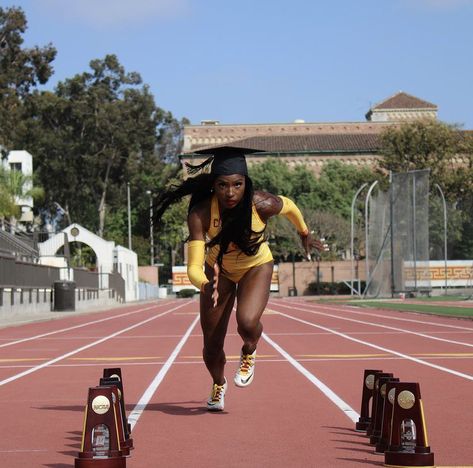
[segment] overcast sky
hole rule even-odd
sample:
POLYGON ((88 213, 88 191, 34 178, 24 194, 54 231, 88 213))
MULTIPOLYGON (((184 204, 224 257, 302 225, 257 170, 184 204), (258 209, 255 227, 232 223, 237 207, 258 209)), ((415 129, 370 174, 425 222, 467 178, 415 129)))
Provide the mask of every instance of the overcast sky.
POLYGON ((54 65, 55 73, 47 87, 52 87, 59 81, 87 70, 90 60, 114 53, 128 71, 138 71, 149 86, 159 106, 170 111, 178 118, 187 117, 196 125, 203 119, 215 119, 223 123, 280 123, 303 119, 309 122, 362 121, 370 107, 401 90, 438 105, 440 120, 473 129, 473 0, 243 0, 237 1, 199 0, 2 0, 1 6, 19 6, 25 11, 29 24, 25 37, 27 46, 51 43, 59 50, 54 65))

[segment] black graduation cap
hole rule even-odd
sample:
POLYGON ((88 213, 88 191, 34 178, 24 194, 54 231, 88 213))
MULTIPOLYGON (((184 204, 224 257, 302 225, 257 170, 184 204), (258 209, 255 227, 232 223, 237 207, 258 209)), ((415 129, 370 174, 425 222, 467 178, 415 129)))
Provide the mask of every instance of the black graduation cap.
POLYGON ((212 163, 210 174, 217 175, 229 175, 234 174, 247 175, 248 173, 245 155, 260 151, 255 149, 238 147, 236 146, 221 146, 200 150, 196 155, 204 155, 211 154, 212 156, 204 161, 204 162, 196 166, 186 163, 187 170, 191 175, 205 168, 211 163, 212 163))

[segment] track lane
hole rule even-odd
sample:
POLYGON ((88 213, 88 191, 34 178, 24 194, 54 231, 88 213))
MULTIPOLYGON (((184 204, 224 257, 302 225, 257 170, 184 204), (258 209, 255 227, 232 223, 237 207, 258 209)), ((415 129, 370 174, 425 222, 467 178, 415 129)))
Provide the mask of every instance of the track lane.
POLYGON ((17 323, 5 324, 0 329, 0 341, 9 341, 12 339, 20 339, 25 337, 25 335, 32 335, 51 331, 51 330, 64 325, 70 326, 92 320, 96 317, 100 316, 102 318, 110 317, 122 313, 132 312, 136 309, 159 304, 157 302, 145 304, 141 303, 136 303, 129 305, 122 305, 102 310, 93 310, 89 311, 85 310, 77 313, 71 312, 55 313, 54 317, 45 319, 39 318, 31 322, 20 324, 17 323))
MULTIPOLYGON (((133 435, 136 447, 128 466, 167 466, 171 467, 230 466, 286 467, 290 466, 351 467, 359 465, 378 466, 383 458, 374 454, 365 437, 353 431, 353 422, 320 392, 310 381, 262 338, 259 347, 255 382, 246 389, 237 389, 231 382, 241 344, 232 318, 225 347, 228 357, 227 374, 230 383, 224 414, 210 414, 204 409, 210 386, 210 379, 201 359, 202 335, 196 326, 171 364, 169 359, 197 315, 198 303, 194 301, 154 322, 150 322, 71 357, 0 388, 0 410, 7 421, 14 421, 18 430, 0 445, 0 456, 13 468, 20 466, 69 466, 77 453, 87 388, 97 383, 103 367, 114 367, 120 362, 124 376, 128 412, 134 409, 144 392, 163 370, 164 363, 169 362, 168 369, 135 426, 133 435)), ((381 367, 401 377, 417 378, 421 383, 430 441, 438 465, 466 464, 469 451, 468 430, 462 431, 464 421, 469 420, 463 384, 452 385, 448 375, 404 359, 348 357, 375 354, 362 345, 325 331, 315 331, 314 327, 287 318, 277 313, 266 313, 263 317, 266 335, 356 411, 360 404, 363 368, 381 367), (455 430, 444 433, 445 421, 454 421, 455 430)), ((404 333, 396 332, 369 334, 365 326, 326 317, 327 324, 341 333, 355 333, 367 340, 374 336, 381 340, 396 336, 401 346, 404 333)), ((74 339, 83 341, 107 332, 105 323, 92 333, 86 327, 74 339)), ((60 341, 57 336, 31 341, 31 351, 41 344, 49 346, 60 341)), ((294 311, 295 317, 306 313, 294 311)))
MULTIPOLYGON (((470 369, 465 373, 463 369, 468 369, 468 363, 458 361, 451 364, 452 368, 439 365, 429 360, 419 358, 412 354, 419 354, 419 347, 423 352, 426 348, 428 353, 442 355, 448 354, 461 355, 465 352, 465 347, 471 354, 471 346, 467 343, 460 342, 404 329, 394 330, 403 333, 402 338, 403 351, 399 350, 398 342, 402 339, 398 336, 378 335, 367 340, 353 337, 347 330, 364 330, 359 327, 373 327, 391 330, 393 327, 366 321, 362 321, 294 305, 291 309, 291 318, 303 322, 307 318, 310 326, 338 335, 348 340, 373 348, 382 353, 388 353, 406 359, 473 381, 473 376, 470 369), (339 327, 329 328, 321 324, 328 325, 333 318, 339 327), (338 331, 341 326, 345 327, 345 333, 338 331), (439 341, 433 345, 429 342, 430 340, 439 341), (317 323, 312 322, 317 319, 317 323)), ((288 310, 288 306, 280 303, 284 310, 288 310)), ((277 312, 285 315, 283 311, 277 312)))
MULTIPOLYGON (((120 314, 114 314, 108 317, 103 318, 82 323, 64 328, 61 328, 22 338, 18 338, 12 341, 7 341, 12 339, 9 333, 5 331, 6 336, 0 336, 0 349, 3 348, 19 344, 29 341, 36 340, 67 332, 81 328, 96 325, 107 321, 125 317, 150 310, 154 310, 158 307, 157 303, 152 305, 120 314)), ((11 329, 2 329, 6 331, 11 329)))
MULTIPOLYGON (((446 373, 436 371, 413 360, 400 359, 390 360, 372 358, 369 363, 355 358, 349 360, 333 358, 329 360, 309 361, 301 362, 304 366, 338 394, 343 400, 356 409, 360 403, 363 371, 366 368, 379 368, 392 373, 403 381, 412 381, 420 383, 423 398, 430 443, 435 454, 437 465, 457 465, 466 466, 471 463, 470 450, 470 415, 473 408, 471 401, 467 396, 471 393, 471 381, 458 376, 453 377, 446 373), (454 421, 455 431, 445 431, 445 421, 454 421)), ((347 346, 355 356, 362 350, 353 344, 357 341, 346 340, 339 331, 331 335, 321 335, 315 340, 299 334, 297 342, 285 336, 278 340, 292 355, 300 355, 303 349, 311 349, 310 354, 326 354, 328 349, 339 348, 339 355, 346 353, 347 346)), ((286 324, 278 325, 300 334, 302 325, 313 327, 313 324, 299 322, 300 311, 295 310, 290 315, 297 315, 295 320, 287 314, 281 315, 280 320, 286 320, 286 324)), ((403 350, 403 336, 400 335, 398 344, 403 350)), ((337 319, 333 318, 333 327, 340 323, 337 319)), ((277 321, 277 314, 271 314, 272 320, 277 321)), ((318 321, 318 317, 313 316, 311 321, 318 321)))
POLYGON ((464 346, 473 347, 473 327, 466 326, 469 322, 463 326, 453 325, 446 323, 430 323, 425 321, 411 320, 400 317, 392 317, 381 315, 360 313, 356 315, 368 315, 375 318, 377 322, 364 320, 360 318, 352 318, 354 312, 343 306, 335 307, 325 307, 306 303, 306 304, 301 303, 297 306, 291 306, 279 304, 294 310, 302 310, 323 316, 335 318, 342 320, 350 321, 354 323, 369 324, 372 326, 390 330, 422 336, 438 341, 455 342, 464 346), (453 329, 466 335, 464 341, 445 338, 431 334, 439 330, 439 328, 443 328, 442 332, 454 334, 453 329), (409 324, 411 328, 402 328, 398 325, 389 324, 390 320, 399 320, 409 324))
POLYGON ((71 350, 75 349, 116 331, 121 324, 126 325, 136 323, 136 319, 149 317, 153 315, 154 311, 165 310, 176 302, 168 302, 164 304, 156 303, 146 307, 134 305, 132 309, 125 313, 119 313, 124 310, 120 308, 115 309, 115 314, 112 310, 104 312, 105 318, 90 321, 89 315, 70 317, 52 321, 38 323, 37 326, 29 325, 22 327, 25 331, 21 331, 16 327, 12 328, 23 341, 13 346, 8 346, 0 350, 0 381, 5 379, 11 375, 10 369, 14 369, 14 364, 22 365, 22 368, 31 368, 39 363, 48 361, 71 350))
POLYGON ((0 387, 23 377, 47 367, 53 364, 66 359, 90 348, 116 337, 121 334, 125 333, 163 316, 178 308, 183 306, 179 305, 169 311, 163 312, 157 315, 144 320, 121 330, 115 332, 93 342, 46 361, 31 368, 17 374, 11 376, 0 381, 0 387))
POLYGON ((169 370, 176 359, 178 355, 198 321, 200 317, 196 316, 192 323, 187 330, 167 360, 141 397, 136 405, 128 416, 128 421, 131 427, 131 431, 134 428, 146 407, 169 370))
POLYGON ((431 314, 430 315, 417 312, 407 311, 402 312, 393 310, 386 312, 386 310, 366 309, 360 307, 352 306, 346 304, 340 305, 331 305, 314 301, 297 299, 293 300, 284 299, 279 302, 289 304, 299 304, 319 310, 333 311, 349 315, 374 317, 379 320, 386 320, 386 324, 390 321, 401 322, 408 322, 414 324, 428 325, 433 330, 436 328, 442 328, 452 330, 457 330, 464 333, 469 333, 473 334, 473 327, 471 319, 460 317, 447 317, 431 314), (422 317, 425 319, 415 318, 411 317, 422 317))
POLYGON ((234 386, 232 376, 237 366, 241 340, 235 333, 235 321, 232 315, 225 347, 227 358, 226 376, 229 383, 225 401, 225 411, 221 413, 208 413, 205 408, 205 401, 209 393, 211 380, 201 360, 183 363, 188 357, 201 355, 202 339, 195 331, 181 350, 180 359, 171 368, 136 425, 133 436, 151 450, 134 452, 133 461, 138 466, 195 467, 222 466, 235 467, 250 466, 279 468, 290 466, 351 467, 358 456, 355 450, 360 450, 365 463, 371 459, 374 463, 378 459, 360 436, 351 429, 352 423, 340 410, 326 400, 319 390, 262 338, 258 348, 258 356, 268 356, 262 359, 258 357, 255 381, 247 388, 242 389, 234 386), (357 449, 350 449, 356 443, 357 449))
MULTIPOLYGON (((97 385, 104 367, 115 367, 115 361, 109 361, 107 366, 67 367, 48 367, 3 386, 0 390, 0 409, 5 420, 13 423, 15 428, 12 434, 0 441, 0 455, 5 466, 14 468, 22 466, 63 466, 67 463, 71 464, 78 451, 88 387, 97 385)), ((120 331, 132 336, 136 331, 136 337, 118 343, 115 337, 96 344, 93 348, 98 355, 119 356, 136 356, 152 350, 155 355, 167 357, 179 340, 175 338, 142 340, 141 336, 145 334, 152 337, 156 328, 181 336, 190 323, 191 316, 173 315, 177 308, 169 308, 165 315, 160 314, 159 321, 138 321, 120 331)), ((150 364, 139 369, 122 366, 124 377, 128 411, 132 402, 136 401, 162 365, 150 364)), ((88 357, 91 348, 77 352, 76 357, 88 357)), ((180 302, 182 308, 195 307, 195 301, 180 302)))

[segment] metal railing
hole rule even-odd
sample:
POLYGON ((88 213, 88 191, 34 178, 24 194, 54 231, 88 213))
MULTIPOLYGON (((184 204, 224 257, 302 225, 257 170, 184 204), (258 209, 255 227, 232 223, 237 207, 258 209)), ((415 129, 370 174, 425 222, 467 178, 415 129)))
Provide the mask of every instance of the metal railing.
POLYGON ((19 261, 11 254, 0 251, 0 286, 9 287, 50 288, 54 282, 60 279, 60 268, 42 265, 35 263, 19 261))
MULTIPOLYGON (((43 265, 36 263, 19 261, 12 253, 0 251, 0 307, 4 302, 5 295, 11 295, 10 303, 21 301, 45 302, 41 295, 48 294, 54 288, 54 282, 62 280, 61 269, 63 268, 43 265)), ((88 291, 84 297, 91 298, 100 290, 107 289, 111 291, 111 296, 122 303, 125 298, 125 282, 121 275, 116 272, 108 274, 94 272, 81 269, 74 269, 74 280, 77 289, 88 291)))
POLYGON ((73 271, 74 280, 77 286, 86 288, 99 289, 99 273, 91 271, 78 268, 74 268, 73 271))

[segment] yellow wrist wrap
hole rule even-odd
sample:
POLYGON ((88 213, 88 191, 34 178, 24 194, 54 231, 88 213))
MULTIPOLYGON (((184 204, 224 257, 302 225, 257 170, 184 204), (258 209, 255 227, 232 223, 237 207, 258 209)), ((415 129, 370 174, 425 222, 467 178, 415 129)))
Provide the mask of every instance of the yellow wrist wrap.
POLYGON ((304 235, 308 235, 308 229, 301 212, 294 202, 288 198, 283 196, 279 196, 283 203, 283 206, 279 214, 284 215, 296 228, 299 233, 304 235))
POLYGON ((205 257, 205 241, 201 240, 193 240, 189 242, 188 249, 188 257, 187 274, 192 284, 201 290, 204 285, 209 282, 203 270, 203 268, 205 257))

